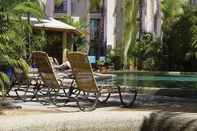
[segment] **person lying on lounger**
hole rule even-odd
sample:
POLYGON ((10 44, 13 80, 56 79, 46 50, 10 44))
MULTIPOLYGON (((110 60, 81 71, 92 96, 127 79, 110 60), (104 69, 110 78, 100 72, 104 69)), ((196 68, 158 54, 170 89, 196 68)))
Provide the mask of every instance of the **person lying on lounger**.
POLYGON ((63 70, 67 70, 71 69, 71 66, 69 61, 66 61, 60 65, 54 65, 55 70, 56 69, 63 70))

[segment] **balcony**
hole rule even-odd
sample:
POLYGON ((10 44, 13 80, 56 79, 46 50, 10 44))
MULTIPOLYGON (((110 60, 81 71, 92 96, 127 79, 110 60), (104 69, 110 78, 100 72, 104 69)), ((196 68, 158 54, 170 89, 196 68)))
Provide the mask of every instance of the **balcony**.
POLYGON ((55 6, 55 13, 67 13, 67 5, 65 3, 67 2, 63 2, 61 5, 57 6, 55 6))
POLYGON ((70 1, 67 0, 65 0, 62 2, 63 3, 57 6, 55 6, 54 17, 57 18, 61 18, 65 16, 67 16, 68 12, 68 8, 69 4, 68 2, 70 1))

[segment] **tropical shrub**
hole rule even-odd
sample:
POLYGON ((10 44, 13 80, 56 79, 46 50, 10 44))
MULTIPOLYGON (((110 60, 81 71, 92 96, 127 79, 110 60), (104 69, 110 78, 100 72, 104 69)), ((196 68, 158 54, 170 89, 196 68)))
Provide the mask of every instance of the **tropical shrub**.
POLYGON ((141 70, 141 69, 152 70, 158 70, 160 66, 160 60, 161 49, 159 40, 153 40, 153 35, 150 33, 145 33, 142 38, 142 39, 137 41, 136 45, 134 46, 132 54, 137 58, 137 68, 141 70))
POLYGON ((168 18, 169 23, 167 23, 163 26, 164 34, 164 39, 163 37, 164 43, 164 47, 166 48, 168 56, 168 66, 169 70, 173 70, 190 71, 197 71, 196 67, 197 65, 197 61, 196 63, 197 57, 197 8, 190 5, 188 5, 183 7, 183 13, 173 18, 168 18))
POLYGON ((73 47, 74 49, 73 50, 86 48, 86 49, 90 48, 88 46, 88 44, 85 37, 87 34, 87 24, 86 26, 85 22, 81 21, 82 20, 77 21, 73 19, 73 18, 69 16, 66 16, 60 20, 68 24, 74 26, 72 27, 76 27, 79 32, 80 30, 80 34, 75 35, 75 36, 70 39, 68 39, 69 43, 70 43, 75 47, 73 47))
POLYGON ((114 65, 114 69, 117 70, 122 70, 123 68, 123 60, 124 62, 123 57, 124 56, 123 53, 122 48, 118 46, 116 48, 112 49, 110 53, 112 53, 110 55, 112 64, 114 65))
POLYGON ((138 7, 139 1, 137 0, 124 0, 122 5, 123 15, 123 47, 121 48, 123 53, 120 54, 124 54, 121 56, 123 60, 124 69, 126 69, 128 66, 128 61, 130 61, 134 58, 133 57, 130 52, 132 52, 133 48, 134 45, 135 47, 136 42, 138 27, 138 13, 139 5, 138 7))
POLYGON ((1 96, 4 98, 6 96, 7 90, 10 85, 10 80, 8 76, 3 72, 0 71, 0 82, 1 92, 1 96))
POLYGON ((34 30, 32 34, 31 41, 30 45, 29 45, 31 50, 34 50, 32 51, 37 50, 43 50, 47 43, 46 36, 46 32, 42 30, 34 30))
POLYGON ((11 73, 5 71, 11 67, 13 71, 15 71, 19 69, 23 71, 24 74, 27 74, 28 70, 28 65, 24 59, 28 58, 27 57, 27 53, 29 52, 29 45, 28 40, 27 40, 32 32, 32 30, 29 21, 22 19, 22 16, 41 16, 41 9, 36 1, 32 0, 32 3, 31 1, 23 0, 1 0, 0 3, 0 59, 0 87, 3 95, 6 89, 10 86, 10 81, 9 83, 10 78, 7 76, 11 73))

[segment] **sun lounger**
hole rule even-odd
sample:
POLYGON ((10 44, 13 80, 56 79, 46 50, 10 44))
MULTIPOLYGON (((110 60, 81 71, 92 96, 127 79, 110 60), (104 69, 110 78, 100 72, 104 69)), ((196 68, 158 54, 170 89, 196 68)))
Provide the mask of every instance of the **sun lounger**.
POLYGON ((45 90, 47 89, 46 93, 41 93, 44 94, 49 98, 50 102, 52 102, 55 104, 56 104, 56 100, 58 96, 62 96, 60 94, 60 90, 63 90, 63 95, 69 99, 69 94, 71 93, 68 93, 70 88, 73 84, 74 80, 73 79, 69 79, 67 74, 63 73, 61 75, 55 72, 52 65, 50 61, 47 53, 39 51, 37 51, 32 53, 32 57, 33 61, 37 64, 38 68, 38 71, 42 81, 43 81, 43 87, 42 87, 34 93, 36 98, 38 94, 38 91, 41 92, 44 88, 45 90), (64 74, 66 75, 63 75, 64 74))
MULTIPOLYGON (((125 104, 125 103, 122 96, 121 89, 122 91, 121 86, 117 85, 115 88, 111 83, 109 84, 103 84, 99 85, 96 81, 96 77, 95 77, 91 66, 88 60, 88 56, 86 54, 79 52, 72 52, 68 54, 68 60, 70 61, 73 74, 76 81, 77 89, 78 89, 78 93, 76 96, 80 110, 85 111, 90 111, 96 109, 96 106, 100 99, 101 102, 106 102, 110 96, 114 88, 118 89, 119 96, 122 103, 125 104), (105 97, 99 97, 103 94, 105 94, 105 97)), ((129 104, 133 104, 133 103, 135 100, 137 93, 138 92, 134 91, 134 97, 131 101, 133 102, 129 104)), ((103 74, 103 77, 105 79, 112 77, 111 75, 107 75, 103 74)), ((103 78, 101 76, 102 74, 96 74, 98 78, 99 75, 101 75, 99 79, 103 78)))

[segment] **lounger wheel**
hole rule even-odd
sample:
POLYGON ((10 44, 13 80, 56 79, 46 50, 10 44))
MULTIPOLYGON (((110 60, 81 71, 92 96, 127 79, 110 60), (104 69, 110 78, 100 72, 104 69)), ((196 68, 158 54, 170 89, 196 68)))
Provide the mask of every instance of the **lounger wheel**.
POLYGON ((112 93, 101 93, 98 99, 100 103, 106 103, 108 100, 111 94, 112 93))
POLYGON ((118 91, 121 103, 123 104, 123 106, 127 107, 131 107, 134 103, 136 99, 138 91, 136 90, 138 89, 130 89, 126 88, 128 89, 121 88, 119 85, 118 87, 118 91))
POLYGON ((81 92, 82 94, 81 96, 80 94, 75 97, 77 102, 77 105, 81 111, 87 112, 88 111, 92 111, 96 109, 96 106, 98 102, 98 98, 100 95, 99 93, 95 93, 95 95, 90 95, 90 94, 85 92, 81 92))

